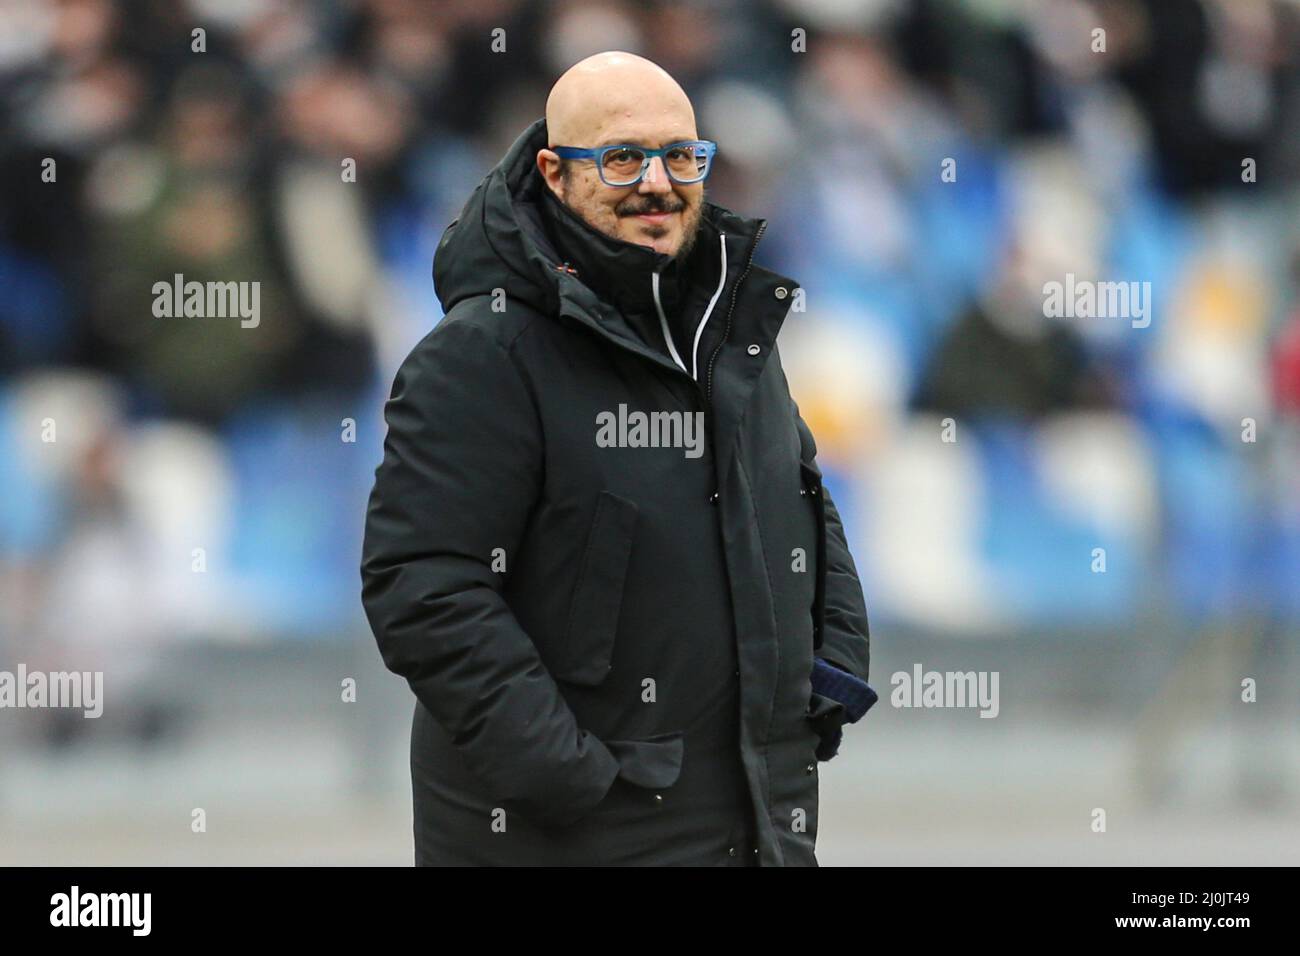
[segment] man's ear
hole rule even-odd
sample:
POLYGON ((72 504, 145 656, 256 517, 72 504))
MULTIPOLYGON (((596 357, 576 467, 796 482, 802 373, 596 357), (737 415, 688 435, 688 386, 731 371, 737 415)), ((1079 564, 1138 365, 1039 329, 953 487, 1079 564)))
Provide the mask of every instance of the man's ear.
POLYGON ((558 154, 547 148, 539 149, 536 159, 538 169, 544 181, 555 195, 562 198, 562 192, 561 185, 562 181, 561 160, 558 154))

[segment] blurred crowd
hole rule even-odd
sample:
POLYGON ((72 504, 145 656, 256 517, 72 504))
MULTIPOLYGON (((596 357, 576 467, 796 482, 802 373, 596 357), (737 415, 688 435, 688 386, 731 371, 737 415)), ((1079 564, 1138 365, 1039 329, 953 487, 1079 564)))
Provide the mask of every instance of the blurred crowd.
POLYGON ((382 447, 382 405, 398 361, 440 317, 429 274, 435 243, 480 179, 543 108, 550 85, 572 62, 601 49, 633 50, 662 64, 692 96, 700 134, 721 144, 708 198, 770 224, 757 261, 799 279, 807 311, 790 313, 779 341, 793 392, 813 430, 862 573, 874 629, 908 625, 942 634, 1097 630, 1171 615, 1197 621, 1244 614, 1300 621, 1300 3, 1293 0, 693 0, 636 3, 599 0, 22 0, 0 5, 0 289, 0 650, 48 670, 74 651, 81 670, 100 655, 146 663, 159 644, 188 639, 325 639, 363 634, 357 568, 364 503, 382 447), (259 281, 262 321, 157 318, 152 286, 179 273, 190 281, 259 281), (1045 316, 1043 286, 1067 278, 1151 283, 1150 320, 1045 316))

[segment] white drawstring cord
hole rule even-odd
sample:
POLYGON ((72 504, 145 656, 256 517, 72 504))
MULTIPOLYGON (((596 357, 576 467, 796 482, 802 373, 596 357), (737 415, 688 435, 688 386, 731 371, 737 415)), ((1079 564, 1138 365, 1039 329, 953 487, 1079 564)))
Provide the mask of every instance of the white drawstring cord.
POLYGON ((675 347, 659 297, 659 285, 660 275, 657 271, 652 274, 652 291, 658 315, 660 320, 662 333, 672 358, 679 367, 685 372, 686 368, 675 347))
MULTIPOLYGON (((725 234, 720 234, 721 256, 721 272, 718 286, 709 302, 695 333, 692 354, 692 377, 698 379, 698 348, 703 330, 725 285, 727 270, 727 259, 725 234)), ((685 372, 686 368, 675 346, 659 296, 659 283, 660 275, 657 270, 652 276, 652 292, 665 342, 675 363, 685 372)))

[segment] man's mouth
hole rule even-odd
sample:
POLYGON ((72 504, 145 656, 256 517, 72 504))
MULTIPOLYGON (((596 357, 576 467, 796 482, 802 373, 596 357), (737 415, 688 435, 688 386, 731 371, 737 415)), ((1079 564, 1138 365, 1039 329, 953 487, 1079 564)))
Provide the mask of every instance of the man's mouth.
POLYGON ((650 212, 633 214, 634 218, 638 219, 649 224, 657 225, 661 225, 667 222, 671 216, 676 215, 675 211, 671 212, 650 212))
POLYGON ((622 214, 629 217, 637 219, 649 225, 662 225, 668 222, 671 217, 681 212, 681 208, 671 209, 654 207, 642 210, 635 210, 622 214))

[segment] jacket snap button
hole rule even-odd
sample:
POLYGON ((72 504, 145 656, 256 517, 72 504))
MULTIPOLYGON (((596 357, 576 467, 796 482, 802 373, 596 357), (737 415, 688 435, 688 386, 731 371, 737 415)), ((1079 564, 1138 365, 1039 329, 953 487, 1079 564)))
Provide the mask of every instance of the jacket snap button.
POLYGON ((803 488, 800 488, 800 496, 806 496, 808 493, 807 489, 803 488))
POLYGON ((735 857, 737 852, 735 846, 728 848, 728 855, 731 857, 735 857))
POLYGON ((750 344, 747 349, 748 354, 752 356, 757 356, 761 351, 760 347, 756 344, 750 344))
POLYGON ((663 798, 661 794, 655 794, 654 797, 656 805, 662 805, 663 802, 663 798))
POLYGON ((811 763, 806 766, 806 773, 811 774, 815 773, 816 769, 816 764, 811 763))
POLYGON ((779 286, 773 291, 777 299, 782 299, 786 298, 788 294, 788 290, 784 286, 779 286))
POLYGON ((710 496, 708 501, 712 504, 716 504, 719 498, 719 493, 715 491, 710 496))

